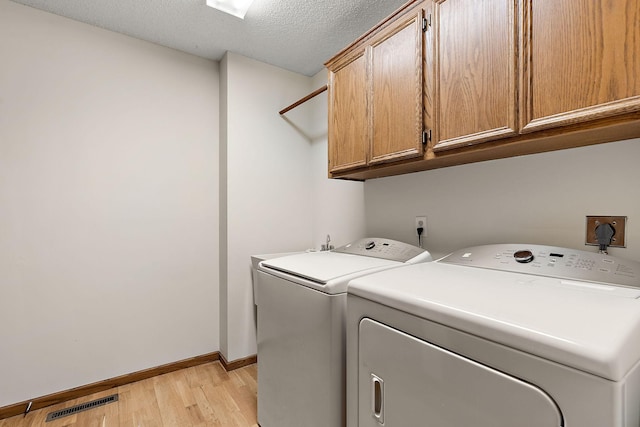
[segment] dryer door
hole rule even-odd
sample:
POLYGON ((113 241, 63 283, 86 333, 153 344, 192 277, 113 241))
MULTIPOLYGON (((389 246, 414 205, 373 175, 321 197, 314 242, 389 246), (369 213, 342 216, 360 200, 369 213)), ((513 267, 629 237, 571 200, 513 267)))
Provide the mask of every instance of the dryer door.
POLYGON ((477 427, 562 427, 562 416, 556 404, 544 391, 530 384, 411 336, 370 319, 363 319, 359 326, 358 427, 404 427, 427 426, 450 427, 472 426, 477 427))

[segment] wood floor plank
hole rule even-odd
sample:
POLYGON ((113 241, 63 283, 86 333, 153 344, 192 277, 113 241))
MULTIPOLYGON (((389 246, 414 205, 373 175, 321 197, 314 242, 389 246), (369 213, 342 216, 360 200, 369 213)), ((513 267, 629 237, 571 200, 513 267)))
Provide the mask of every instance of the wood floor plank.
POLYGON ((204 390, 204 384, 193 389, 194 398, 195 398, 197 406, 199 407, 205 421, 206 425, 218 425, 220 422, 212 406, 206 397, 204 390))
POLYGON ((33 411, 24 418, 22 415, 0 420, 0 427, 190 427, 257 427, 257 365, 253 364, 227 373, 219 362, 210 362, 122 386, 59 404, 33 411), (111 395, 119 393, 119 401, 45 423, 48 413, 111 395))
POLYGON ((163 425, 190 426, 200 423, 201 420, 193 407, 185 403, 180 392, 180 379, 176 372, 172 373, 166 374, 167 378, 157 378, 154 384, 155 392, 159 407, 163 425))
POLYGON ((122 427, 149 427, 158 426, 161 418, 152 378, 134 383, 125 385, 118 388, 120 409, 119 414, 119 425, 122 427))

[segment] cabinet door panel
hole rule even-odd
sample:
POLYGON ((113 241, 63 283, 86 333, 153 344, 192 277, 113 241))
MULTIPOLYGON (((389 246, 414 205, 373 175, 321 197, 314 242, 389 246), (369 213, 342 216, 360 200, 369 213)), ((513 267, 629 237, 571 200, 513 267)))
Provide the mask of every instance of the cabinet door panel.
POLYGON ((523 5, 523 62, 522 129, 526 132, 572 124, 640 110, 640 2, 636 0, 566 0, 544 1, 524 0, 523 5))
POLYGON ((516 123, 517 48, 517 33, 515 0, 438 0, 435 7, 436 23, 436 141, 434 151, 456 148, 517 134, 516 123))
POLYGON ((422 9, 417 14, 403 20, 389 29, 370 47, 371 63, 372 131, 370 164, 382 163, 390 161, 422 156, 422 109, 423 96, 422 51, 422 9))
POLYGON ((367 106, 367 64, 365 55, 363 51, 353 57, 346 60, 344 64, 329 73, 329 163, 329 171, 333 172, 357 168, 367 165, 367 152, 369 141, 367 106))

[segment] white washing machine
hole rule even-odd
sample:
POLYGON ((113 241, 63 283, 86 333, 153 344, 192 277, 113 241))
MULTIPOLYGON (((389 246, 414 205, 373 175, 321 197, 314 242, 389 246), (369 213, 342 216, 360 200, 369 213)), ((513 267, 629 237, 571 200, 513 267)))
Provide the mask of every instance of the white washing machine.
POLYGON ((414 246, 388 239, 371 238, 360 240, 331 251, 305 253, 259 262, 256 289, 257 313, 258 379, 258 421, 261 427, 339 427, 345 425, 345 329, 346 290, 348 281, 357 277, 379 271, 431 260, 429 252, 414 246))
POLYGON ((434 262, 405 267, 356 279, 349 283, 347 319, 347 427, 413 427, 421 425, 444 427, 640 427, 640 264, 605 255, 548 246, 511 244, 482 246, 464 249, 434 262))

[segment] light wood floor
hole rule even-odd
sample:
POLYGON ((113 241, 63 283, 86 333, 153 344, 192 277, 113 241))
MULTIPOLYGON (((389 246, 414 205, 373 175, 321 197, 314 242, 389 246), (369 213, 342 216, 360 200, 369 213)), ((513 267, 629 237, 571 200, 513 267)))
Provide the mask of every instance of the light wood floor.
POLYGON ((67 402, 30 412, 26 417, 20 416, 0 420, 0 427, 101 427, 114 426, 153 427, 212 426, 239 427, 257 427, 257 365, 253 364, 227 373, 218 361, 162 375, 67 402), (111 395, 119 393, 119 401, 46 423, 45 422, 48 413, 111 395))

